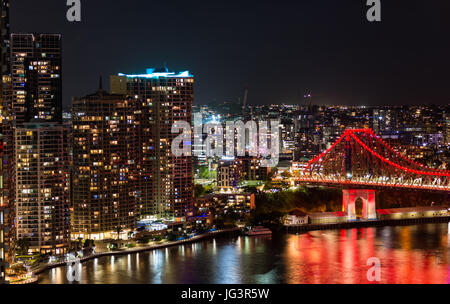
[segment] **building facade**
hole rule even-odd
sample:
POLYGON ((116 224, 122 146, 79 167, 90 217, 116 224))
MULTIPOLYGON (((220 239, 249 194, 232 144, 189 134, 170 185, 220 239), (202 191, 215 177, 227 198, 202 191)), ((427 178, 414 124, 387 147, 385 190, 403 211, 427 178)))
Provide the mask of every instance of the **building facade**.
POLYGON ((15 239, 14 210, 14 198, 12 194, 13 185, 12 180, 12 172, 13 168, 11 159, 13 150, 11 117, 10 117, 11 83, 10 54, 10 25, 9 18, 10 0, 0 0, 0 68, 1 72, 0 99, 0 284, 5 282, 5 270, 9 263, 13 262, 14 256, 15 239))
POLYGON ((450 146, 450 113, 445 113, 444 117, 445 127, 445 131, 444 129, 445 135, 445 140, 444 144, 448 146, 450 146))
POLYGON ((220 188, 238 188, 240 182, 245 181, 262 181, 266 179, 270 174, 271 168, 261 166, 262 158, 254 157, 240 157, 232 159, 222 159, 218 161, 217 176, 217 186, 220 188))
POLYGON ((307 214, 299 210, 292 210, 284 219, 284 225, 287 226, 305 225, 309 223, 309 218, 307 214))
MULTIPOLYGON (((136 163, 137 176, 136 185, 136 210, 141 218, 151 215, 158 215, 162 217, 185 217, 193 212, 193 160, 192 156, 176 157, 171 152, 172 141, 180 134, 172 134, 171 130, 173 125, 176 121, 185 121, 190 123, 192 119, 192 106, 194 98, 194 77, 187 72, 178 73, 170 72, 166 69, 161 70, 149 69, 145 75, 130 75, 120 74, 116 76, 111 76, 111 93, 125 94, 133 98, 136 105, 135 113, 137 146, 136 163)), ((183 143, 192 146, 192 141, 183 143)))
MULTIPOLYGON (((6 241, 7 233, 9 228, 5 219, 8 215, 9 211, 6 207, 3 198, 3 194, 0 198, 0 284, 5 283, 6 271, 7 266, 8 268, 7 258, 8 242, 6 241)), ((0 156, 3 160, 3 147, 4 146, 0 145, 0 156)), ((0 181, 0 191, 3 192, 3 188, 4 186, 2 181, 0 181)), ((3 161, 0 164, 0 172, 3 172, 3 161)), ((3 176, 0 177, 3 179, 3 176)))
POLYGON ((236 159, 231 160, 220 160, 218 165, 217 182, 217 186, 220 188, 237 188, 242 177, 244 169, 244 165, 242 160, 236 159))
POLYGON ((66 252, 69 246, 70 238, 70 180, 68 128, 60 124, 42 123, 27 123, 15 129, 16 196, 16 216, 18 220, 17 231, 17 239, 27 240, 30 251, 42 253, 61 254, 66 252))
POLYGON ((14 34, 10 35, 11 57, 11 85, 10 118, 14 129, 12 158, 14 162, 12 173, 14 186, 13 191, 15 195, 16 239, 27 241, 32 252, 59 254, 65 252, 68 248, 70 240, 70 129, 62 124, 62 93, 61 34, 14 34))
POLYGON ((220 214, 233 213, 239 213, 246 214, 250 212, 256 208, 255 201, 255 195, 251 193, 247 193, 232 191, 228 193, 225 192, 221 193, 208 194, 196 199, 195 204, 195 210, 196 215, 207 214, 214 210, 212 214, 216 215, 220 214))
POLYGON ((72 107, 73 135, 73 190, 72 237, 98 240, 108 238, 113 238, 117 227, 121 228, 124 233, 134 229, 136 224, 135 210, 136 206, 135 192, 136 170, 135 155, 137 151, 135 131, 134 110, 135 105, 134 100, 127 99, 124 95, 112 95, 101 89, 95 93, 74 101, 72 107))
POLYGON ((61 35, 57 34, 11 34, 11 58, 12 88, 14 92, 12 100, 12 114, 16 125, 20 125, 33 119, 50 122, 62 122, 62 90, 61 67, 61 35))

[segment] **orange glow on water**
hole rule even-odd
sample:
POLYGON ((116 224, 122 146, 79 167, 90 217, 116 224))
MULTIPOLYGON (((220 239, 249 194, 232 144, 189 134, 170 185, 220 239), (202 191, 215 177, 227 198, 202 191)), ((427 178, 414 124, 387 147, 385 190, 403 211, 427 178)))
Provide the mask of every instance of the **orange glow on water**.
POLYGON ((320 232, 312 232, 302 235, 291 235, 287 241, 291 244, 301 244, 301 246, 289 246, 290 250, 286 254, 286 259, 288 283, 295 284, 301 283, 314 284, 374 284, 367 280, 367 260, 372 257, 378 257, 381 262, 381 284, 436 284, 449 283, 450 268, 447 263, 448 251, 447 235, 444 235, 437 243, 439 247, 434 250, 418 250, 419 244, 413 242, 413 235, 418 233, 416 226, 409 227, 386 227, 379 230, 376 237, 376 228, 371 228, 320 232), (394 234, 393 230, 398 230, 394 234))

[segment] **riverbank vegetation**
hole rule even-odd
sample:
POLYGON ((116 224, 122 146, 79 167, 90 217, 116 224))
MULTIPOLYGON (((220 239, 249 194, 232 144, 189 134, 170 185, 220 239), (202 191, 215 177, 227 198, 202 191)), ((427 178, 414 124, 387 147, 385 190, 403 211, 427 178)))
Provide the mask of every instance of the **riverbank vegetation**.
MULTIPOLYGON (((302 187, 296 190, 283 191, 274 193, 258 192, 255 197, 256 209, 252 211, 249 221, 249 225, 263 225, 274 229, 281 228, 283 217, 293 210, 299 210, 305 213, 328 212, 333 212, 342 211, 342 190, 337 188, 315 187, 302 187)), ((450 200, 450 194, 446 193, 433 193, 409 190, 382 190, 377 192, 377 209, 402 208, 424 206, 446 206, 450 200)))
POLYGON ((282 224, 281 220, 284 216, 291 211, 297 209, 306 213, 338 211, 341 207, 342 203, 342 195, 339 189, 321 188, 310 188, 305 187, 295 190, 282 191, 274 193, 258 192, 255 197, 256 209, 252 211, 249 223, 252 225, 263 225, 273 229, 280 229, 282 224))

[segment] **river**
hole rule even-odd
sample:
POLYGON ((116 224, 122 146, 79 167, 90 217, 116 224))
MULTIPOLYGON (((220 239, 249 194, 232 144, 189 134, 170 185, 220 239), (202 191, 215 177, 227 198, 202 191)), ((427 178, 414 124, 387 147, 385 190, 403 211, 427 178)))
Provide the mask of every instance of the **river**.
MULTIPOLYGON (((365 228, 342 230, 317 231, 300 234, 277 233, 269 237, 220 237, 189 244, 142 253, 111 257, 104 257, 86 262, 81 267, 81 284, 157 284, 162 283, 173 284, 259 284, 274 283, 309 284, 336 283, 340 284, 367 283, 368 258, 377 257, 381 263, 381 283, 406 284, 415 283, 450 283, 450 243, 449 224, 426 224, 426 225, 365 228)), ((60 284, 69 283, 66 277, 66 266, 46 271, 40 275, 39 284, 60 284)))

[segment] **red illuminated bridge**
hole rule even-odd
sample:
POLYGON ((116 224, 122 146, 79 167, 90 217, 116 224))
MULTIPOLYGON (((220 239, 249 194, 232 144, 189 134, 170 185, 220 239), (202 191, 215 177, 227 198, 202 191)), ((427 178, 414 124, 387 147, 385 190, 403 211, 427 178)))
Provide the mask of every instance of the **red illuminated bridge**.
POLYGON ((363 211, 363 218, 371 218, 376 217, 375 206, 375 188, 400 188, 437 191, 450 191, 450 171, 433 169, 420 164, 397 152, 370 129, 348 129, 332 147, 309 162, 305 170, 300 176, 295 178, 295 182, 304 184, 339 185, 351 190, 344 190, 344 211, 354 212, 350 208, 354 208, 354 201, 358 198, 362 198, 364 202, 363 211), (348 203, 353 205, 349 207, 348 203))

